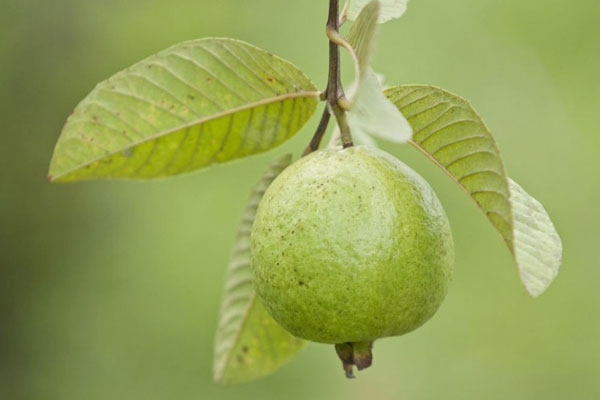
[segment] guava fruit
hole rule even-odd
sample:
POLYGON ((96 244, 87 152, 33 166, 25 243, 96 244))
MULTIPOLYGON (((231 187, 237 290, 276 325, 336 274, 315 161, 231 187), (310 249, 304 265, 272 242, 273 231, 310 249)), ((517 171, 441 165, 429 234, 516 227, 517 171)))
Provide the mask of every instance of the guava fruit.
POLYGON ((288 167, 270 185, 259 205, 251 233, 252 272, 255 289, 264 306, 276 321, 294 335, 316 342, 334 344, 348 376, 352 376, 352 364, 362 369, 371 365, 371 346, 374 339, 405 334, 419 327, 434 315, 445 297, 454 262, 454 251, 451 230, 445 213, 434 191, 422 177, 395 157, 374 147, 357 146, 345 149, 327 149, 310 154, 288 167))

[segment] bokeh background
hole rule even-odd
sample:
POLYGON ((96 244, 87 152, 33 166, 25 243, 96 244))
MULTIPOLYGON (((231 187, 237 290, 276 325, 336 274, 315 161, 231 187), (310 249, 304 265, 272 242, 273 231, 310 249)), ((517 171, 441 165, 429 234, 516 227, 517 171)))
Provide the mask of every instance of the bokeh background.
POLYGON ((325 0, 282 1, 278 0, 103 0, 0 0, 0 399, 345 399, 600 399, 600 181, 598 174, 600 87, 600 2, 596 0, 559 1, 537 0, 412 0, 403 19, 382 26, 375 66, 388 83, 433 83, 470 99, 494 132, 510 174, 545 204, 563 238, 565 253, 561 274, 546 294, 534 301, 523 291, 509 253, 497 234, 460 189, 416 151, 405 146, 384 146, 427 177, 441 197, 453 226, 457 253, 455 278, 448 297, 438 314, 426 326, 404 337, 382 340, 375 347, 375 366, 347 382, 332 347, 311 343, 297 358, 267 379, 246 385, 225 387, 212 384, 212 343, 230 249, 247 194, 268 162, 285 151, 301 152, 317 124, 314 120, 291 141, 271 153, 174 179, 155 182, 96 182, 67 185, 49 185, 45 176, 54 145, 66 116, 97 82, 147 56, 180 41, 207 36, 228 36, 243 39, 290 60, 307 72, 320 87, 326 83, 325 0))

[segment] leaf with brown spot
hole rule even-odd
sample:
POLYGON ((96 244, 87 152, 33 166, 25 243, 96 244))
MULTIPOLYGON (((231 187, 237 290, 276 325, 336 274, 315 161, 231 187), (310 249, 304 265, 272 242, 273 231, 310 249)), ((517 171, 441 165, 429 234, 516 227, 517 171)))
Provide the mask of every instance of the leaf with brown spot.
POLYGON ((79 104, 69 118, 58 140, 50 166, 49 176, 52 181, 61 182, 92 179, 117 178, 147 179, 171 176, 264 152, 278 146, 297 132, 314 113, 320 95, 311 81, 299 70, 288 62, 246 43, 230 39, 208 38, 179 44, 148 58, 101 83, 79 104))

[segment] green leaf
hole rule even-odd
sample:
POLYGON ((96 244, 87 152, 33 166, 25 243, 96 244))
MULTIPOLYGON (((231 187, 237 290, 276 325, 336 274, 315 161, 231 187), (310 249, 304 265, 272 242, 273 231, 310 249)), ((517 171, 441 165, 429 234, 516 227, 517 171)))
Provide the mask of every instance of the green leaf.
MULTIPOLYGON (((348 42, 352 49, 351 54, 353 57, 358 70, 356 71, 357 76, 356 81, 360 82, 370 67, 373 58, 376 38, 378 31, 378 26, 377 22, 380 10, 380 5, 379 1, 375 0, 369 3, 362 11, 359 16, 353 24, 347 37, 348 42)), ((355 90, 360 90, 358 86, 355 90)))
POLYGON ((528 290, 534 297, 544 292, 558 273, 562 257, 562 244, 559 236, 549 216, 541 203, 531 196, 520 186, 516 182, 509 178, 509 184, 513 216, 514 254, 517 263, 520 267, 521 280, 525 283, 528 290))
POLYGON ((384 95, 378 76, 369 68, 363 79, 362 87, 353 99, 353 105, 351 109, 347 114, 350 127, 353 135, 357 137, 373 136, 388 140, 397 143, 406 143, 412 136, 412 130, 411 126, 404 116, 392 102, 384 95))
MULTIPOLYGON (((378 0, 381 4, 381 12, 378 19, 379 24, 387 21, 401 17, 407 9, 408 0, 378 0)), ((349 0, 349 4, 346 15, 349 20, 356 20, 364 7, 371 1, 369 0, 349 0)))
POLYGON ((414 131, 411 143, 445 172, 475 201, 495 228, 499 231, 513 255, 520 272, 522 282, 532 296, 538 296, 548 287, 558 272, 562 256, 562 246, 559 236, 543 206, 507 176, 497 145, 487 127, 468 101, 441 89, 422 85, 408 85, 390 88, 384 92, 388 97, 408 119, 414 131))
POLYGON ((297 132, 315 111, 319 94, 312 82, 296 67, 281 59, 244 42, 230 39, 208 38, 178 44, 119 73, 99 84, 76 108, 67 121, 56 146, 49 173, 49 180, 62 182, 98 178, 126 178, 147 179, 175 175, 269 150, 277 146, 297 132))
POLYGON ((292 157, 288 154, 276 160, 263 175, 248 201, 239 229, 235 245, 229 266, 223 303, 221 308, 220 319, 215 341, 214 378, 217 383, 239 383, 254 380, 271 373, 287 361, 300 350, 304 341, 293 336, 281 327, 267 312, 255 294, 251 281, 250 240, 251 229, 259 202, 268 186, 292 161, 292 157))
POLYGON ((369 142, 369 135, 380 137, 397 142, 403 143, 410 139, 413 131, 405 118, 383 93, 379 79, 370 66, 373 56, 378 26, 377 22, 380 10, 380 1, 374 0, 365 6, 352 26, 347 39, 350 53, 354 57, 356 72, 356 80, 348 91, 352 106, 348 114, 348 120, 353 136, 357 142, 369 142))

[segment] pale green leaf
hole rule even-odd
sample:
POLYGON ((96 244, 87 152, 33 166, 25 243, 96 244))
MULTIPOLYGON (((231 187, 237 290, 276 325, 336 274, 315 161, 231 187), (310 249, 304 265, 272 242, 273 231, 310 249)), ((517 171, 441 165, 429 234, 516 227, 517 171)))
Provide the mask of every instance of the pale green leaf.
POLYGON ((263 175, 260 181, 254 189, 245 209, 228 269, 224 298, 220 314, 220 319, 215 340, 214 373, 215 381, 221 383, 239 383, 254 380, 273 372, 300 350, 303 344, 302 340, 293 336, 281 327, 267 312, 255 294, 252 284, 250 266, 250 233, 258 205, 266 189, 279 173, 291 163, 292 157, 288 154, 276 160, 263 175))
POLYGON ((352 133, 353 143, 356 145, 369 146, 374 147, 378 147, 376 142, 371 135, 370 135, 364 131, 358 130, 354 130, 352 133))
POLYGON ((347 114, 350 127, 353 135, 362 137, 371 135, 397 143, 406 143, 412 136, 412 128, 404 116, 392 102, 386 97, 384 93, 377 75, 369 68, 364 77, 360 90, 351 98, 353 102, 352 108, 347 114))
POLYGON ((514 256, 520 268, 521 281, 525 282, 531 295, 536 296, 544 292, 558 273, 562 257, 562 245, 561 240, 549 216, 541 203, 531 196, 518 184, 509 178, 509 184, 513 216, 514 256))
POLYGON ((388 97, 407 118, 415 131, 411 143, 445 172, 475 201, 495 228, 499 231, 513 255, 520 272, 521 280, 530 294, 536 296, 542 293, 549 285, 557 274, 562 256, 562 247, 560 239, 548 215, 541 204, 508 178, 497 146, 489 130, 469 102, 455 95, 435 87, 418 85, 392 87, 385 92, 388 97))
MULTIPOLYGON (((381 23, 401 17, 407 9, 408 0, 378 0, 381 4, 381 12, 378 21, 381 23)), ((347 10, 347 19, 352 20, 356 20, 364 7, 372 0, 349 0, 349 4, 347 10)))
POLYGON ((352 107, 348 114, 348 120, 355 142, 371 142, 369 135, 380 137, 400 143, 404 143, 411 138, 412 132, 410 125, 399 111, 387 98, 384 94, 378 77, 370 66, 373 56, 376 36, 378 28, 377 22, 380 10, 380 1, 374 0, 367 4, 362 10, 352 27, 347 38, 350 52, 354 59, 357 71, 355 81, 348 92, 352 107))
POLYGON ((119 73, 99 84, 77 107, 68 119, 56 146, 49 173, 50 181, 69 181, 100 178, 128 178, 145 179, 175 175, 269 150, 277 146, 297 132, 315 111, 319 94, 312 82, 300 71, 288 62, 246 43, 230 39, 208 38, 178 44, 119 73))
MULTIPOLYGON (((351 48, 351 52, 358 70, 357 73, 356 81, 360 82, 370 67, 373 58, 376 38, 378 30, 378 26, 377 22, 380 10, 380 5, 379 1, 375 0, 369 3, 362 11, 359 16, 353 24, 347 37, 347 40, 351 48)), ((356 90, 360 90, 358 87, 356 90)))

